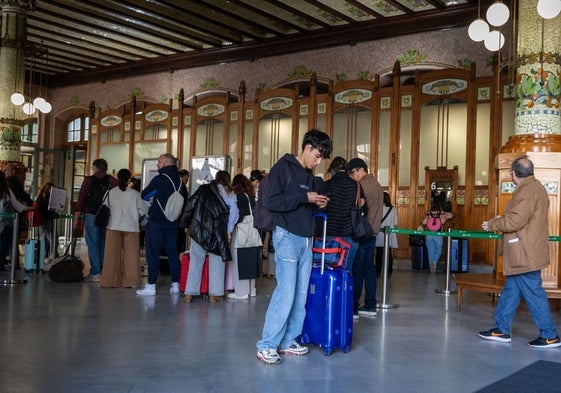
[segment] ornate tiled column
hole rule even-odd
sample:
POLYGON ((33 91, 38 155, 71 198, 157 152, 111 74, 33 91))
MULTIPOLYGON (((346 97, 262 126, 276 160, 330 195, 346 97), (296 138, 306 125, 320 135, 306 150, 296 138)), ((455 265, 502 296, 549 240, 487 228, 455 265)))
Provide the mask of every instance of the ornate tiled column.
POLYGON ((561 151, 561 121, 560 110, 561 90, 560 82, 561 74, 561 16, 544 21, 536 12, 537 0, 520 0, 519 5, 516 86, 516 111, 514 135, 500 151, 505 152, 528 151, 561 151))
POLYGON ((0 69, 0 115, 0 162, 21 162, 21 147, 20 128, 24 124, 22 109, 12 104, 10 97, 16 91, 24 94, 25 74, 26 20, 27 12, 33 8, 35 0, 0 0, 1 14, 0 69))
MULTIPOLYGON (((561 210, 561 121, 560 112, 561 88, 560 84, 561 72, 561 16, 548 20, 543 20, 536 11, 537 0, 519 0, 518 43, 515 124, 514 134, 502 148, 497 158, 498 180, 498 214, 502 214, 506 205, 512 196, 513 188, 512 179, 509 172, 512 161, 523 155, 528 155, 533 162, 535 176, 544 186, 548 194, 549 204, 549 215, 547 224, 550 235, 558 235, 561 231, 561 221, 559 217, 561 210)), ((561 288, 561 249, 557 242, 550 242, 550 265, 542 271, 543 286, 547 288, 561 288)), ((496 279, 502 279, 502 257, 498 257, 495 269, 496 279)))

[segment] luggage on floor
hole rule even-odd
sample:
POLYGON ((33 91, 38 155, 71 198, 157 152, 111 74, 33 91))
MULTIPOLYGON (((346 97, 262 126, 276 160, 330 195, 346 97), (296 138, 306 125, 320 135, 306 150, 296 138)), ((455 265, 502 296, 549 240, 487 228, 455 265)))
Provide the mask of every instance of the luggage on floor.
POLYGON ((453 238, 452 237, 451 242, 450 272, 459 273, 464 273, 468 272, 469 266, 468 239, 463 238, 459 239, 453 238))
POLYGON ((315 238, 313 244, 312 250, 313 254, 313 261, 320 264, 323 257, 325 262, 332 267, 340 267, 345 268, 347 267, 348 259, 350 253, 351 245, 346 241, 340 237, 333 237, 331 238, 326 238, 324 244, 324 238, 315 238))
MULTIPOLYGON (((190 257, 188 252, 184 252, 181 257, 180 264, 180 277, 179 286, 180 292, 184 294, 185 290, 189 271, 190 257)), ((201 295, 209 293, 209 259, 207 254, 204 261, 203 268, 200 289, 200 293, 201 295)))
MULTIPOLYGON (((306 306, 306 315, 300 341, 304 344, 308 343, 317 345, 324 349, 324 354, 329 356, 334 349, 341 349, 345 353, 349 351, 352 343, 353 323, 353 287, 351 274, 343 268, 334 268, 324 265, 324 259, 322 262, 313 266, 310 278, 306 306)), ((324 213, 324 236, 327 217, 324 213)))
POLYGON ((411 247, 411 254, 412 270, 424 270, 429 268, 428 255, 428 251, 425 245, 417 247, 411 247))
POLYGON ((26 272, 38 272, 42 271, 44 267, 45 255, 45 246, 44 242, 39 239, 26 239, 24 247, 24 267, 26 272))
MULTIPOLYGON (((85 264, 81 258, 75 255, 75 252, 77 240, 72 229, 69 231, 70 239, 63 255, 57 258, 51 259, 45 264, 44 269, 52 281, 59 282, 79 282, 83 281, 83 271, 85 264)), ((72 217, 68 220, 69 228, 72 228, 72 217)))

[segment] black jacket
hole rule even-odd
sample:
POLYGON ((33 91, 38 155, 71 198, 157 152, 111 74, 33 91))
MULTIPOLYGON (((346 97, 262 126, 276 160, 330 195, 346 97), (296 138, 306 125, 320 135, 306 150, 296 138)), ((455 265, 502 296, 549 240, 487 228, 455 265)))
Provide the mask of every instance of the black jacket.
POLYGON ((328 189, 330 196, 330 200, 327 206, 327 213, 328 217, 327 228, 327 235, 332 236, 351 236, 351 211, 356 203, 356 196, 358 185, 345 171, 340 171, 335 173, 331 179, 327 181, 328 189))
POLYGON ((208 252, 221 256, 224 262, 232 260, 228 239, 228 232, 227 227, 228 223, 229 211, 228 207, 222 198, 215 182, 214 181, 209 184, 201 185, 193 195, 188 199, 180 221, 180 227, 187 228, 192 239, 208 252))

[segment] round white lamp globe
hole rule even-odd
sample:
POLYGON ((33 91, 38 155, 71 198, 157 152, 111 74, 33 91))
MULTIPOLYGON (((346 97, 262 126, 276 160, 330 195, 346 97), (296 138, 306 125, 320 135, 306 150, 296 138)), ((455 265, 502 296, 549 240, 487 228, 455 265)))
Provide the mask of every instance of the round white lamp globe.
POLYGON ((503 34, 499 31, 497 30, 492 30, 485 39, 484 42, 485 47, 489 50, 494 52, 499 50, 503 47, 505 42, 505 38, 503 34))
POLYGON ((489 32, 489 26, 482 18, 478 18, 471 23, 468 28, 468 34, 471 39, 476 42, 480 42, 484 40, 487 36, 489 32))
POLYGON ((15 105, 21 105, 25 102, 25 98, 21 93, 17 92, 11 95, 11 102, 15 105))
POLYGON ((486 13, 486 17, 490 25, 498 27, 504 25, 508 20, 510 13, 508 7, 504 4, 500 2, 496 2, 489 7, 486 13))
POLYGON ((540 16, 545 19, 551 19, 556 17, 561 11, 561 0, 539 0, 537 6, 537 11, 540 16))

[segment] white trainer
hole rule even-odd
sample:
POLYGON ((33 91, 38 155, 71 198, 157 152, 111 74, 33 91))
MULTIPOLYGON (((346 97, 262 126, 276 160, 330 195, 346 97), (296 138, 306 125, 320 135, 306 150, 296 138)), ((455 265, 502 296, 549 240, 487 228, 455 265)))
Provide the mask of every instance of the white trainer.
POLYGON ((179 283, 177 282, 172 282, 172 284, 170 290, 169 290, 171 294, 179 294, 180 290, 179 289, 179 283))
POLYGON ((156 294, 156 289, 155 284, 146 284, 144 288, 142 289, 137 290, 136 293, 137 295, 146 296, 155 296, 156 294))

